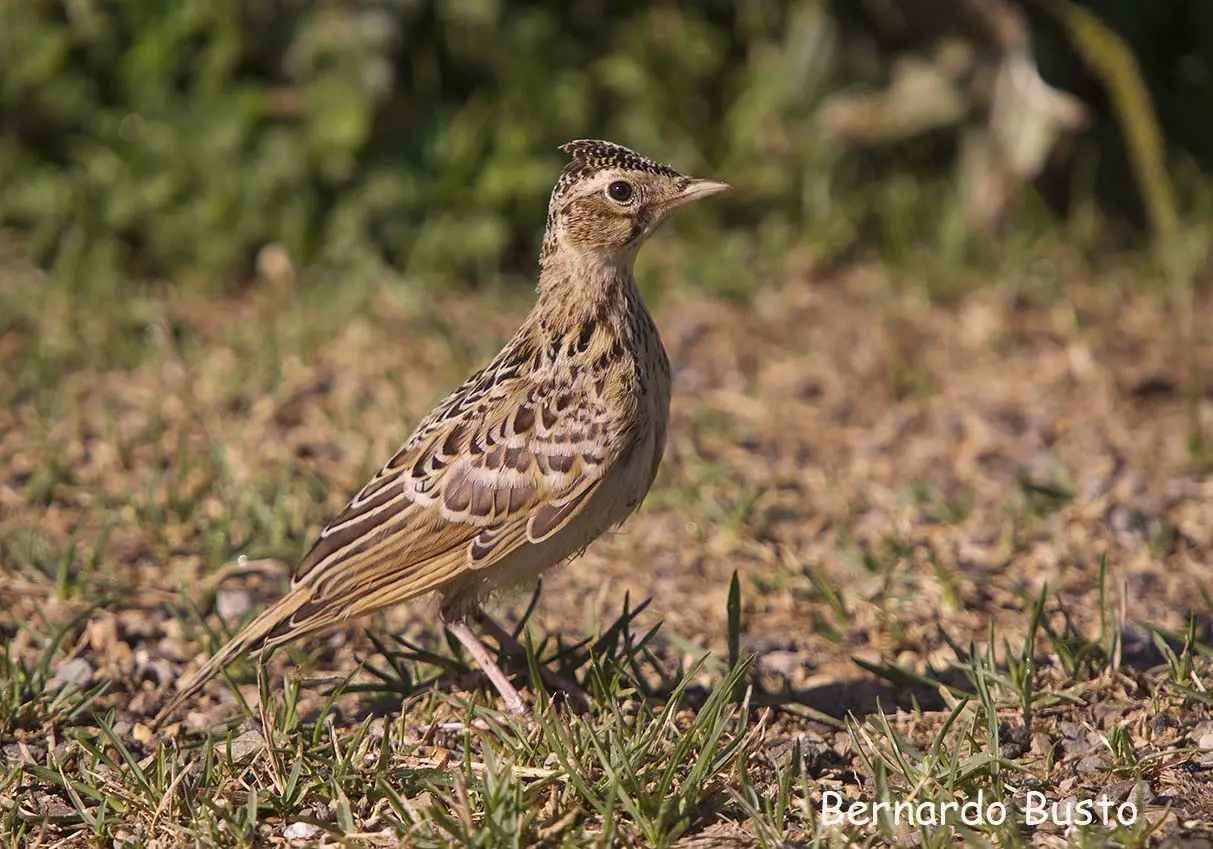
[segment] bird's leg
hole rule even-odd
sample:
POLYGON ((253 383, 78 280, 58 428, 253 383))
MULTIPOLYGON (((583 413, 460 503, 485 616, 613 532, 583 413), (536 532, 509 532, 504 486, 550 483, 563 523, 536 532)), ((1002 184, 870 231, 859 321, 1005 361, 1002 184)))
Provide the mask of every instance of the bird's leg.
POLYGON ((531 712, 518 691, 511 683, 483 644, 463 620, 457 620, 446 623, 447 629, 456 636, 504 699, 508 711, 524 719, 530 719, 531 712))
MULTIPOLYGON (((501 647, 511 658, 525 664, 527 659, 526 647, 512 635, 510 631, 497 622, 480 607, 472 612, 472 617, 501 647)), ((580 708, 587 709, 590 703, 589 696, 577 682, 543 665, 538 665, 540 676, 550 689, 563 692, 568 697, 577 702, 580 708)))

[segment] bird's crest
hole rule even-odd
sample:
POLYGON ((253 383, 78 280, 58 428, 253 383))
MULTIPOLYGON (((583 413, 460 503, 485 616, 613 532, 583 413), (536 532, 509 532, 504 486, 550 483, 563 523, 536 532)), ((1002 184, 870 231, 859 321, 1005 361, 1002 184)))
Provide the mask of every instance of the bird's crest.
POLYGON ((676 178, 682 176, 672 168, 643 156, 630 149, 606 140, 572 140, 559 148, 573 159, 564 171, 580 174, 608 169, 615 169, 646 172, 676 178))
POLYGON ((673 178, 681 178, 681 174, 672 168, 641 155, 626 147, 608 141, 583 139, 571 141, 560 146, 561 150, 570 156, 571 160, 563 170, 553 191, 553 198, 562 197, 570 185, 589 175, 608 169, 643 172, 673 178))

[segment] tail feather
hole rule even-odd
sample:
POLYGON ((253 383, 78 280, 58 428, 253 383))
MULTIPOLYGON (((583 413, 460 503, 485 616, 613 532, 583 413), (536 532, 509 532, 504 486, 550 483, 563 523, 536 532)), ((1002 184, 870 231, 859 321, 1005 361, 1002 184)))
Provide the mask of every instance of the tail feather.
POLYGON ((207 682, 238 657, 257 654, 268 647, 290 641, 314 630, 305 626, 292 628, 285 639, 275 633, 302 606, 308 601, 310 594, 306 589, 300 588, 285 596, 266 610, 204 663, 189 681, 174 694, 153 720, 153 726, 158 727, 186 701, 196 695, 207 682))
POLYGON ((326 631, 343 623, 442 588, 464 569, 463 549, 453 549, 447 557, 433 559, 412 570, 386 573, 386 580, 349 587, 340 584, 337 592, 314 581, 302 583, 265 611, 227 643, 198 670, 190 680, 172 696, 153 721, 153 726, 159 726, 187 700, 196 695, 206 683, 237 657, 252 655, 306 636, 326 631))

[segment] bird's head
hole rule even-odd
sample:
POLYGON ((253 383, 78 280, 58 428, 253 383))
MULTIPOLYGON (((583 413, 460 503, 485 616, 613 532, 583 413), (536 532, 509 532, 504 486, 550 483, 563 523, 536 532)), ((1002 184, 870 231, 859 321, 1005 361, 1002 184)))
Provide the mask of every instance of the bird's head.
POLYGON ((619 262, 628 260, 662 222, 676 210, 692 202, 729 188, 727 183, 689 177, 622 146, 607 141, 576 140, 560 147, 572 160, 564 169, 551 195, 544 249, 544 258, 561 250, 593 255, 602 260, 619 262))

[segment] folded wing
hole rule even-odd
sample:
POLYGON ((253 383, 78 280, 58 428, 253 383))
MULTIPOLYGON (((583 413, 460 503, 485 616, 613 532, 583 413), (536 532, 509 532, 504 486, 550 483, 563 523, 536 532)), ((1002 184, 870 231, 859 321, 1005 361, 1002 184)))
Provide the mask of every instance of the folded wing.
POLYGON ((292 588, 305 591, 308 599, 269 635, 267 644, 283 640, 438 589, 466 571, 489 568, 522 546, 540 542, 559 532, 581 510, 622 452, 604 410, 583 397, 575 406, 572 393, 513 379, 495 380, 475 375, 432 416, 323 531, 296 571, 292 588))

